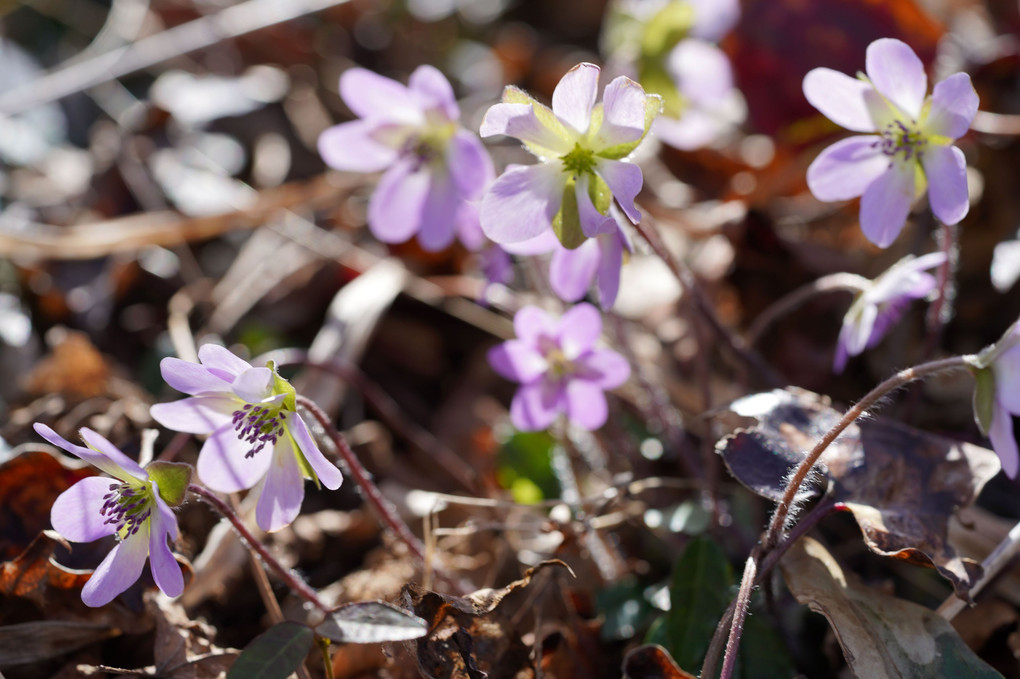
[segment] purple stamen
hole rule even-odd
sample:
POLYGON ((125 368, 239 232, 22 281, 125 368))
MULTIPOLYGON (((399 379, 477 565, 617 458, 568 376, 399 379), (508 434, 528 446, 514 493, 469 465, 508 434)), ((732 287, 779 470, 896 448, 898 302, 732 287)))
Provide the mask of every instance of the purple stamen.
POLYGON ((274 445, 283 431, 283 417, 280 411, 272 408, 250 404, 245 404, 242 409, 234 412, 232 422, 240 440, 252 445, 244 456, 249 459, 262 450, 268 442, 274 445))

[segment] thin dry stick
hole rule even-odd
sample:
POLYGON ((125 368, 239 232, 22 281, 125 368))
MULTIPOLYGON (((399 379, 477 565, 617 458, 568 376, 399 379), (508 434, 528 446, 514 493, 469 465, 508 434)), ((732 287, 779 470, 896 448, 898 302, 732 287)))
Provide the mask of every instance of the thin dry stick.
POLYGON ((249 0, 218 12, 166 30, 154 35, 94 57, 59 67, 42 77, 28 82, 0 95, 0 114, 12 115, 24 112, 103 83, 111 81, 171 59, 248 33, 347 2, 347 0, 249 0))
POLYGON ((868 279, 852 273, 838 273, 823 277, 796 289, 781 298, 769 306, 757 316, 747 331, 747 342, 748 346, 754 346, 778 319, 790 313, 814 297, 827 292, 838 291, 861 292, 869 283, 868 279))
POLYGON ((638 223, 635 228, 656 254, 667 266, 678 281, 685 293, 693 296, 694 306, 707 322, 712 331, 721 339, 726 347, 742 362, 754 370, 771 386, 780 386, 786 382, 755 352, 747 347, 744 341, 722 323, 693 273, 672 254, 654 229, 643 223, 638 223))
POLYGON ((982 133, 1002 135, 1020 135, 1020 115, 1005 114, 1001 114, 983 111, 978 111, 975 115, 971 123, 971 129, 982 133))
MULTIPOLYGON (((971 587, 970 594, 972 598, 978 594, 1020 551, 1020 523, 1017 523, 1010 531, 1007 536, 982 563, 983 573, 980 579, 971 587)), ((967 602, 951 594, 940 606, 936 611, 947 620, 951 620, 967 606, 967 602)))
MULTIPOLYGON (((305 397, 297 395, 297 403, 308 411, 323 429, 346 464, 348 473, 352 476, 368 502, 381 521, 404 543, 421 563, 425 566, 427 557, 425 547, 400 517, 392 506, 382 495, 365 468, 338 431, 334 428, 330 419, 317 404, 305 397)), ((457 588, 466 589, 465 585, 435 564, 428 564, 438 577, 457 588)))
POLYGON ((312 588, 295 574, 281 564, 269 551, 250 531, 229 505, 211 491, 201 486, 195 485, 189 485, 188 490, 213 507, 218 513, 229 521, 238 533, 248 548, 253 551, 297 594, 325 614, 329 614, 331 610, 318 596, 312 588))

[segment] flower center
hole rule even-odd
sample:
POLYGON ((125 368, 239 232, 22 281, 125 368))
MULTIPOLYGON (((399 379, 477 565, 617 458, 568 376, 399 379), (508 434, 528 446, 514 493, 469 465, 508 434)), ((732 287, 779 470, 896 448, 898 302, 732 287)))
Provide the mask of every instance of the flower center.
POLYGON ((117 533, 124 539, 136 533, 150 516, 152 500, 152 491, 149 484, 120 482, 110 484, 108 493, 103 497, 104 503, 100 511, 103 516, 107 517, 104 523, 116 525, 117 533))
POLYGON ((270 407, 257 405, 248 403, 233 413, 232 421, 236 432, 241 440, 250 443, 251 447, 244 456, 249 459, 262 450, 267 443, 274 445, 283 433, 284 427, 284 418, 280 407, 270 407))
POLYGON ((402 155, 411 157, 416 160, 415 171, 443 159, 449 142, 456 130, 456 126, 448 122, 431 125, 419 134, 412 135, 405 141, 400 151, 402 155))
POLYGON ((880 148, 881 152, 892 158, 902 153, 903 160, 908 161, 915 159, 920 160, 928 142, 920 130, 913 126, 909 126, 898 119, 887 125, 880 133, 880 139, 872 145, 880 148))
POLYGON ((561 157, 561 161, 565 171, 571 173, 575 178, 585 174, 593 173, 596 164, 594 152, 588 149, 582 148, 579 143, 575 143, 574 148, 569 152, 561 157))
POLYGON ((572 361, 568 359, 556 341, 547 337, 541 337, 539 341, 539 346, 548 366, 547 375, 556 379, 566 378, 575 372, 575 367, 572 361))

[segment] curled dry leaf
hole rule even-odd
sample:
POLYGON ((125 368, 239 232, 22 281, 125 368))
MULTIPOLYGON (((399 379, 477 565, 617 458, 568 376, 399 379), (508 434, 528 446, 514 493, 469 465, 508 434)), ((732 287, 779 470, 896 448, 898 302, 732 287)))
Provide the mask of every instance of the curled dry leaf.
POLYGON ((828 551, 815 540, 805 537, 792 546, 779 564, 787 585, 797 600, 827 618, 842 648, 853 675, 861 679, 894 679, 932 677, 967 677, 973 679, 1001 679, 1001 675, 986 664, 971 651, 947 621, 933 611, 913 603, 862 587, 843 571, 828 551))
POLYGON ((405 588, 404 599, 427 624, 430 632, 417 640, 418 665, 423 675, 432 679, 450 679, 462 677, 497 679, 509 679, 530 675, 530 649, 524 644, 518 631, 499 608, 511 596, 526 589, 539 572, 551 567, 559 567, 574 575, 569 566, 560 560, 549 560, 527 570, 523 577, 500 589, 485 588, 463 597, 459 597, 418 590, 410 586, 405 588))
POLYGON ((681 669, 667 651, 663 647, 653 644, 648 644, 631 650, 624 659, 622 670, 625 679, 695 679, 695 675, 689 673, 681 669))
MULTIPOLYGON (((854 514, 868 547, 875 553, 935 568, 952 583, 957 595, 968 600, 971 584, 982 574, 980 564, 959 556, 948 540, 948 519, 960 509, 972 505, 985 484, 1000 470, 997 456, 990 450, 919 431, 887 420, 869 419, 850 426, 822 455, 818 469, 835 501, 854 514)), ((814 444, 841 416, 823 396, 793 388, 749 396, 731 405, 733 413, 758 420, 757 425, 724 438, 717 446, 732 474, 753 492, 776 501, 781 494, 790 472, 814 444)))

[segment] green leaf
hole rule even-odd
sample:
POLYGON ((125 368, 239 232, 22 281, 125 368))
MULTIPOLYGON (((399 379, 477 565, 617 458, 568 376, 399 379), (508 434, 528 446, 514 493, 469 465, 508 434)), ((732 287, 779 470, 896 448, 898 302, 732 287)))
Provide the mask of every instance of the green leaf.
POLYGON ((745 679, 788 679, 797 675, 785 643, 768 617, 762 614, 756 615, 752 613, 745 620, 745 625, 738 656, 738 674, 745 679))
POLYGON ((189 464, 163 461, 154 461, 145 468, 147 472, 156 485, 160 496, 169 506, 176 507, 183 504, 191 478, 193 469, 189 464))
POLYGON ((609 641, 630 640, 649 624, 657 612, 648 597, 649 589, 636 578, 628 578, 596 593, 596 608, 605 621, 600 630, 600 637, 604 640, 609 641))
POLYGON ((337 642, 360 643, 372 643, 410 640, 420 638, 428 633, 428 626, 425 620, 401 608, 379 601, 370 601, 343 605, 315 628, 316 633, 337 642))
POLYGON ((501 486, 514 491, 515 502, 533 503, 546 499, 559 497, 560 487, 551 465, 552 453, 556 440, 545 431, 536 432, 517 432, 502 445, 499 454, 498 480, 501 486))
POLYGON ((683 39, 687 36, 694 23, 696 13, 690 3, 680 2, 678 3, 669 3, 646 23, 641 40, 641 54, 647 59, 653 59, 664 61, 670 51, 683 39))
POLYGON ((671 608, 664 618, 665 645, 681 667, 700 667, 718 622, 729 604, 733 582, 732 570, 721 548, 707 536, 701 536, 691 541, 675 566, 670 589, 671 608))
POLYGON ((576 249, 587 239, 581 228, 580 220, 575 189, 575 181, 572 177, 565 184, 561 208, 554 218, 552 225, 554 232, 565 248, 576 249))
POLYGON ((314 633, 308 626, 294 622, 282 622, 272 627, 252 640, 238 657, 227 674, 227 679, 287 679, 304 660, 312 646, 314 639, 314 633))
POLYGON ((987 436, 991 426, 995 407, 995 377, 993 371, 989 368, 973 370, 976 382, 973 404, 975 419, 983 436, 987 436))

